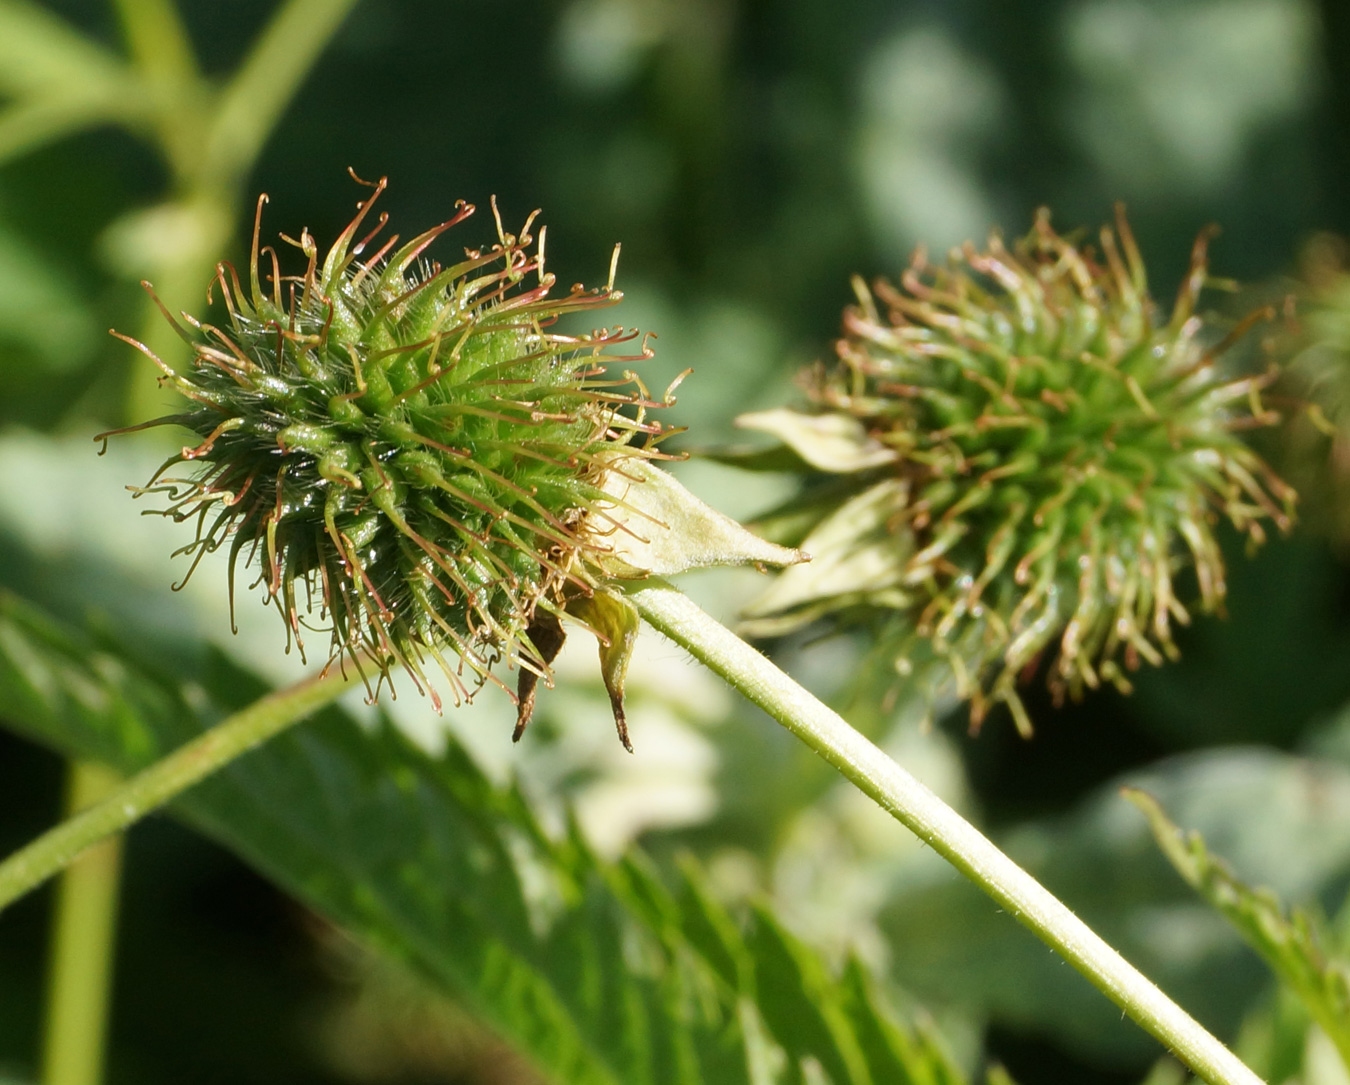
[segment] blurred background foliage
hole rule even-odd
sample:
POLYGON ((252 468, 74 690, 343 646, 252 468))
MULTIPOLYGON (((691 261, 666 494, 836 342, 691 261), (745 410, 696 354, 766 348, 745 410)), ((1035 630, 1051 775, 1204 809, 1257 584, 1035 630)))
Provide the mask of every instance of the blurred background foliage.
MULTIPOLYGON (((548 3, 445 4, 414 0, 295 4, 309 30, 281 35, 243 100, 215 97, 279 6, 264 0, 182 1, 181 18, 197 59, 153 31, 168 9, 160 0, 0 2, 0 25, 36 25, 56 43, 49 53, 0 39, 0 408, 0 583, 67 619, 112 631, 167 670, 215 645, 274 682, 296 673, 277 631, 250 601, 232 639, 218 567, 171 595, 173 531, 143 518, 123 491, 163 457, 154 438, 123 441, 100 461, 88 435, 143 415, 156 399, 148 365, 103 331, 111 326, 173 351, 137 282, 150 277, 172 305, 198 307, 215 257, 243 258, 254 193, 269 193, 263 232, 333 238, 360 195, 345 171, 392 179, 385 205, 402 233, 442 220, 459 197, 481 208, 443 244, 447 253, 492 239, 487 199, 495 193, 508 227, 542 206, 552 267, 563 282, 604 280, 617 241, 625 302, 613 318, 659 335, 643 377, 656 389, 692 366, 671 414, 693 449, 735 441, 734 415, 792 400, 794 370, 829 351, 852 273, 896 275, 918 242, 938 251, 996 227, 1017 237, 1045 204, 1061 230, 1096 226, 1123 199, 1161 299, 1175 290, 1196 231, 1219 222, 1213 270, 1281 297, 1315 232, 1350 233, 1350 9, 1336 0, 948 0, 554 0, 548 3)), ((1350 881, 1350 548, 1328 503, 1346 494, 1309 471, 1307 529, 1246 559, 1233 552, 1227 621, 1203 620, 1181 637, 1182 663, 1140 676, 1132 698, 1106 692, 1056 711, 1034 682, 1026 691, 1038 735, 1026 743, 1000 715, 970 738, 960 709, 924 732, 918 707, 852 683, 862 646, 846 638, 774 645, 779 659, 997 837, 1091 923, 1215 1030, 1273 1058, 1283 1012, 1257 959, 1190 894, 1153 848, 1142 817, 1116 795, 1122 778, 1146 787, 1250 880, 1335 913, 1350 881)), ((632 680, 634 758, 614 742, 603 692, 569 656, 525 743, 510 748, 511 707, 492 695, 439 719, 411 693, 391 707, 400 725, 432 749, 448 728, 498 780, 516 772, 547 819, 568 803, 604 854, 639 838, 662 863, 693 849, 727 900, 770 899, 790 928, 835 956, 856 950, 903 1004, 925 1005, 968 1066, 987 1052, 1024 1081, 1140 1081, 1157 1049, 1042 947, 796 745, 648 634, 632 680)), ((502 1082, 532 1079, 455 1008, 431 1005, 216 846, 160 819, 130 837, 108 1075, 111 1082, 502 1082)), ((33 1074, 49 892, 16 906, 0 923, 0 1078, 33 1074)), ((58 817, 60 764, 54 755, 0 731, 0 845, 9 850, 58 817)), ((680 473, 701 496, 743 519, 776 503, 789 484, 692 461, 680 473)), ((756 588, 753 573, 691 577, 689 591, 728 620, 756 588)), ((1321 445, 1273 440, 1272 457, 1324 455, 1321 445)))

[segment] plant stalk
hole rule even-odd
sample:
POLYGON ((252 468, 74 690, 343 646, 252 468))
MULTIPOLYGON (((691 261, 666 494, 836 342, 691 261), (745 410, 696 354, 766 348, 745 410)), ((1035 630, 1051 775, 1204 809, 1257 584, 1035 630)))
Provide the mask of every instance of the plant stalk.
POLYGON ((98 803, 59 824, 0 863, 0 910, 63 869, 93 845, 128 827, 233 760, 284 731, 337 697, 353 679, 336 667, 264 697, 135 775, 98 803))
MULTIPOLYGON (((167 312, 174 313, 199 296, 211 278, 218 254, 230 240, 245 181, 297 90, 358 0, 285 0, 251 46, 244 61, 217 95, 207 93, 178 11, 172 0, 117 0, 140 79, 152 93, 156 141, 171 171, 172 202, 179 214, 172 260, 154 257, 145 267, 167 312)), ((126 410, 129 423, 170 412, 179 400, 150 379, 160 373, 146 358, 132 367, 126 410)), ((151 299, 144 304, 141 343, 173 368, 186 356, 182 342, 151 299)))
MULTIPOLYGON (((89 849, 66 869, 57 896, 51 951, 41 1080, 44 1085, 97 1085, 102 1079, 114 948, 121 855, 120 839, 110 838, 89 849)), ((68 769, 67 812, 76 814, 115 791, 122 778, 101 765, 73 760, 68 769)))
POLYGON ((1222 1044, 965 819, 838 715, 678 591, 656 579, 626 594, 645 620, 773 717, 1036 934, 1206 1082, 1216 1085, 1261 1085, 1259 1078, 1222 1044))

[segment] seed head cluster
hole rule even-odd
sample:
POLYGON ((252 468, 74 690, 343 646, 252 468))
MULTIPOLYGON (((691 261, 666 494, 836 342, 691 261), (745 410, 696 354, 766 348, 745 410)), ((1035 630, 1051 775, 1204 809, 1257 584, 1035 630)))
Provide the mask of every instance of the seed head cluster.
POLYGON ((1172 625, 1190 619, 1181 597, 1195 592, 1206 611, 1218 607, 1225 593, 1225 568, 1214 528, 1224 518, 1254 542, 1263 540, 1263 520, 1288 527, 1294 495, 1241 440, 1236 431, 1271 420, 1257 396, 1267 376, 1224 376, 1217 358, 1247 322, 1218 343, 1195 311, 1206 276, 1206 237, 1196 241, 1187 277, 1170 314, 1160 314, 1147 289, 1144 268, 1124 218, 1101 232, 1099 253, 1057 235, 1043 211, 1029 236, 1010 250, 995 235, 983 252, 969 245, 936 267, 919 254, 896 287, 881 281, 872 292, 857 282, 858 303, 846 311, 836 362, 807 376, 814 432, 851 433, 857 448, 825 490, 836 504, 800 544, 816 559, 783 575, 802 579, 844 567, 874 571, 874 582, 796 592, 797 607, 760 606, 757 618, 776 620, 779 631, 832 610, 864 611, 879 622, 882 650, 904 673, 915 659, 939 657, 978 724, 991 703, 1006 702, 1022 731, 1030 726, 1016 689, 1020 677, 1044 662, 1056 698, 1108 681, 1127 689, 1126 670, 1176 655, 1172 625), (854 516, 853 532, 839 518, 854 516))
POLYGON ((474 212, 462 202, 451 219, 400 245, 397 236, 378 241, 387 216, 371 222, 371 209, 386 186, 381 180, 324 256, 308 232, 289 242, 304 259, 300 274, 283 274, 277 252, 254 238, 247 288, 228 264, 218 266, 216 280, 227 318, 218 326, 184 315, 192 357, 181 372, 160 363, 165 382, 187 398, 183 410, 144 425, 180 425, 196 434, 139 492, 167 495, 166 516, 195 523, 197 536, 182 549, 197 563, 208 553, 228 547, 231 594, 239 565, 252 570, 300 648, 310 627, 329 633, 329 656, 376 672, 375 692, 397 664, 440 704, 427 665, 438 667, 456 701, 473 693, 500 659, 533 674, 545 673, 560 641, 557 618, 569 593, 589 593, 595 581, 587 561, 599 532, 579 529, 599 491, 599 475, 625 456, 653 456, 648 440, 662 431, 644 415, 654 404, 635 375, 607 376, 607 365, 648 355, 613 350, 638 335, 619 328, 567 335, 554 326, 563 314, 607 307, 622 297, 612 286, 551 296, 555 281, 544 265, 545 232, 505 233, 497 215, 497 242, 445 267, 423 256, 435 238, 474 212))

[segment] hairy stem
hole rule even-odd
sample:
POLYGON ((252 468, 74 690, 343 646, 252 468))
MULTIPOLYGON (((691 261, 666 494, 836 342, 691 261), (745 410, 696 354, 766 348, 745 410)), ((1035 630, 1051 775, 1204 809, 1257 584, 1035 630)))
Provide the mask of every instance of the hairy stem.
POLYGON ((643 618, 782 724, 1042 939, 1203 1079, 1213 1085, 1260 1085, 1260 1079, 1207 1031, 1082 922, 1070 910, 943 801, 825 705, 675 589, 657 580, 627 593, 643 618))
POLYGON ((93 845, 131 825, 241 755, 272 738, 337 697, 347 686, 350 678, 337 667, 262 698, 134 776, 101 801, 65 821, 0 863, 0 910, 64 868, 93 845))
MULTIPOLYGON (((45 1085, 98 1085, 102 1078, 114 946, 121 859, 120 839, 110 838, 89 849, 68 867, 61 881, 57 898, 50 961, 41 1082, 45 1085)), ((122 778, 100 765, 75 761, 69 764, 67 810, 74 815, 117 790, 122 778)))

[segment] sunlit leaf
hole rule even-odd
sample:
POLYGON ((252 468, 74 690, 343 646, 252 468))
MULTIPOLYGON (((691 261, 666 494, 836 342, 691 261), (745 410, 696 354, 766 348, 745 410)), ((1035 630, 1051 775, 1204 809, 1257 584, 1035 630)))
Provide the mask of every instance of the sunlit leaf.
POLYGON ((1328 954, 1322 922, 1313 912, 1298 908, 1286 909, 1274 891, 1252 887, 1242 881, 1227 863, 1210 853, 1198 832, 1185 833, 1168 818, 1159 802, 1142 790, 1130 788, 1124 794, 1146 814, 1157 842, 1177 872, 1239 931, 1246 942, 1266 961, 1278 978, 1298 995, 1308 1011, 1337 1047, 1346 1066, 1350 1070, 1350 958, 1328 954))
MULTIPOLYGON (((1180 882, 1155 847, 1143 818, 1119 796, 1119 782, 1111 782, 1064 815, 1026 822, 996 837, 1001 846, 1139 968, 1220 1036, 1232 1036, 1270 985, 1265 968, 1247 952, 1227 923, 1180 882)), ((878 920, 891 945, 893 974, 926 1004, 956 1004, 1014 1029, 1052 1035, 1064 1046, 1094 1060, 1144 1060, 1151 1054, 1148 1040, 1078 976, 1047 953, 1033 937, 992 910, 978 894, 932 859, 919 857, 906 869, 904 882, 894 885, 878 920)), ((1350 865, 1350 772, 1332 764, 1267 750, 1231 748, 1196 752, 1131 775, 1127 780, 1159 797, 1181 821, 1202 828, 1208 840, 1248 873, 1293 898, 1308 899, 1342 886, 1350 865)))
MULTIPOLYGON (((833 1085, 893 1082, 895 1065, 911 1067, 909 1080, 956 1083, 961 1077, 940 1048, 884 1011, 858 974, 839 979, 762 908, 751 919, 748 934, 717 904, 697 868, 687 864, 674 894, 639 852, 611 865, 597 858, 575 827, 559 839, 544 831, 517 789, 494 786, 454 741, 438 759, 427 756, 385 723, 365 730, 339 709, 332 709, 234 764, 182 799, 176 811, 317 910, 460 999, 532 1058, 546 1075, 567 1085, 661 1083, 765 1085, 812 1080, 806 1067, 821 1069, 833 1085)), ((217 654, 187 677, 164 676, 128 657, 122 644, 79 637, 12 595, 0 595, 0 701, 6 721, 40 741, 133 770, 266 690, 257 680, 217 654)))

